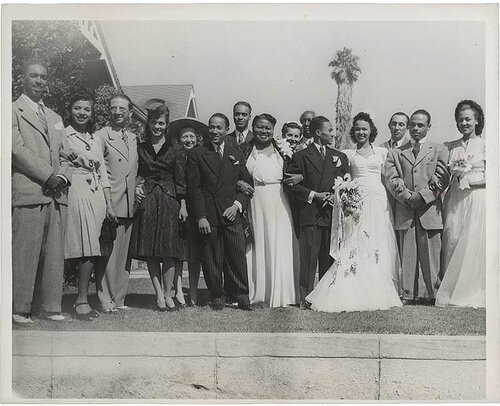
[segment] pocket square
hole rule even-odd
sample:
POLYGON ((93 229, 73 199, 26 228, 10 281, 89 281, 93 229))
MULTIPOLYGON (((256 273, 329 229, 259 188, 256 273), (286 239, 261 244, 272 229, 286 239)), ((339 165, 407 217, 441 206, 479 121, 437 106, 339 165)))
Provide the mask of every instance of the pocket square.
POLYGON ((239 161, 237 161, 232 164, 234 165, 239 165, 239 161))
POLYGON ((342 162, 339 160, 337 160, 336 167, 338 168, 342 166, 342 162))

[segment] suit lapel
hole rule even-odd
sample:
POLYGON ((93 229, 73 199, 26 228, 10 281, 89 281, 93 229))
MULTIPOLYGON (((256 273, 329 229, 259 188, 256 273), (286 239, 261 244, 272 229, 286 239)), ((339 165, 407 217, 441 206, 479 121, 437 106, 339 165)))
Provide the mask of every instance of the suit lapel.
POLYGON ((433 148, 432 147, 429 142, 425 142, 421 147, 421 148, 418 155, 417 156, 415 162, 415 166, 419 164, 427 155, 431 153, 433 148))
POLYGON ((129 150, 125 144, 119 133, 114 131, 109 127, 106 128, 106 129, 108 137, 108 141, 109 145, 115 149, 118 152, 128 161, 129 161, 129 150))
POLYGON ((220 169, 219 176, 215 189, 216 191, 220 188, 231 171, 231 167, 233 164, 230 160, 228 156, 232 154, 232 150, 230 146, 226 144, 224 148, 224 149, 223 157, 220 169))
POLYGON ((333 163, 333 150, 330 148, 326 148, 326 153, 324 165, 319 186, 319 190, 324 190, 329 185, 334 183, 331 181, 334 175, 336 169, 333 163))
POLYGON ((307 153, 306 155, 309 160, 315 168, 319 173, 320 174, 322 174, 323 170, 324 163, 319 152, 316 147, 312 142, 307 148, 307 153))
POLYGON ((412 144, 409 142, 400 148, 402 152, 401 155, 406 159, 413 165, 415 164, 415 158, 413 154, 412 148, 412 144))
MULTIPOLYGON (((17 105, 20 111, 21 111, 21 115, 25 121, 29 123, 35 129, 40 133, 48 145, 50 145, 50 142, 48 136, 45 132, 40 123, 40 120, 34 111, 24 102, 22 98, 17 100, 17 105)), ((49 123, 47 120, 47 126, 49 123)))
POLYGON ((203 154, 203 158, 207 164, 207 165, 214 174, 215 176, 219 177, 220 170, 221 168, 221 164, 218 157, 216 152, 213 148, 213 147, 210 141, 206 146, 203 154))

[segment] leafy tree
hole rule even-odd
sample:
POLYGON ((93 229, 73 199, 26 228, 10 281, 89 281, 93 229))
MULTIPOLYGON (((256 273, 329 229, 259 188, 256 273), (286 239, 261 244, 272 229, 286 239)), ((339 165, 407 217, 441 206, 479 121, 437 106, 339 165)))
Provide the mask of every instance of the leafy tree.
POLYGON ((336 105, 336 123, 335 148, 340 149, 345 149, 352 146, 349 134, 351 123, 352 99, 353 85, 362 71, 358 65, 359 57, 352 54, 352 50, 345 47, 341 50, 337 51, 333 59, 329 64, 332 69, 331 78, 335 80, 338 87, 338 91, 336 105))
POLYGON ((32 21, 14 21, 12 27, 12 79, 12 90, 13 100, 17 99, 23 91, 22 72, 22 66, 27 59, 34 57, 44 60, 48 66, 48 85, 47 92, 43 99, 45 103, 60 115, 64 115, 68 101, 73 94, 85 86, 84 75, 84 64, 91 52, 91 48, 82 34, 76 21, 59 21, 36 20, 32 21))

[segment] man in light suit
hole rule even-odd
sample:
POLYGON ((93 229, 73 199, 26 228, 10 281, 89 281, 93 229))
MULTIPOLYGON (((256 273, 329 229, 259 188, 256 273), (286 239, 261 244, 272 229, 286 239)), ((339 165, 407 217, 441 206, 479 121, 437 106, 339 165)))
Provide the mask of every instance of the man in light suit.
POLYGON ((13 321, 17 323, 30 323, 33 298, 34 294, 39 297, 42 315, 49 320, 56 321, 64 320, 64 316, 60 315, 63 283, 64 263, 64 226, 67 209, 67 187, 71 181, 72 166, 60 154, 63 149, 68 149, 61 117, 44 105, 42 98, 47 85, 47 69, 44 63, 38 60, 29 60, 23 68, 24 88, 23 94, 13 103, 12 112, 12 266, 13 274, 13 321))
POLYGON ((235 125, 236 129, 234 131, 227 135, 227 143, 236 146, 247 143, 251 141, 253 137, 253 132, 248 128, 250 122, 252 109, 250 104, 245 101, 238 101, 233 108, 233 118, 235 125))
POLYGON ((127 267, 127 257, 131 234, 134 210, 135 191, 138 169, 137 136, 125 129, 132 112, 132 102, 126 95, 120 94, 110 98, 109 107, 110 120, 109 125, 96 132, 94 136, 100 137, 103 148, 103 154, 111 189, 112 209, 108 208, 107 219, 103 228, 103 233, 101 237, 103 257, 98 260, 96 266, 96 272, 98 283, 98 295, 102 309, 107 312, 127 308, 124 303, 129 281, 129 271, 127 267))
POLYGON ((407 136, 407 132, 410 120, 406 113, 402 112, 395 112, 391 117, 388 124, 389 130, 390 130, 391 138, 380 145, 380 146, 390 150, 395 148, 399 148, 404 145, 409 141, 409 137, 407 136))
MULTIPOLYGON (((390 130, 391 138, 380 145, 380 146, 389 150, 396 148, 400 148, 404 145, 410 141, 409 137, 407 135, 408 128, 410 121, 410 119, 405 112, 395 112, 391 117, 388 124, 389 130, 390 130)), ((395 209, 395 200, 392 194, 388 193, 388 198, 394 215, 395 209)), ((398 243, 399 245, 399 234, 396 232, 398 243)))
POLYGON ((402 262, 401 295, 404 304, 412 304, 420 298, 429 304, 435 303, 435 295, 439 284, 441 241, 443 222, 442 204, 440 196, 449 183, 449 175, 447 171, 448 149, 444 146, 427 140, 427 134, 431 127, 431 116, 426 110, 418 110, 410 117, 410 129, 411 141, 401 147, 389 151, 385 167, 386 186, 396 200, 395 209, 395 226, 400 238, 400 254, 402 262), (421 279, 419 275, 419 268, 421 272, 421 279))

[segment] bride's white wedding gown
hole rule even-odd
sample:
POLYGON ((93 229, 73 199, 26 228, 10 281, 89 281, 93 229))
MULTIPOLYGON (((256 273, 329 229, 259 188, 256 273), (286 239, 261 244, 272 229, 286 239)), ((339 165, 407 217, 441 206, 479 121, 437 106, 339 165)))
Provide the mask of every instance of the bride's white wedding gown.
POLYGON ((352 150, 343 151, 348 156, 352 178, 357 180, 363 199, 363 211, 357 223, 350 217, 344 218, 339 247, 337 237, 340 229, 333 214, 331 254, 335 261, 314 289, 305 299, 312 304, 311 309, 326 312, 359 311, 387 309, 391 307, 402 306, 398 290, 398 280, 401 268, 393 224, 392 212, 385 188, 382 183, 382 170, 387 154, 386 148, 374 147, 374 154, 363 156, 352 150))

